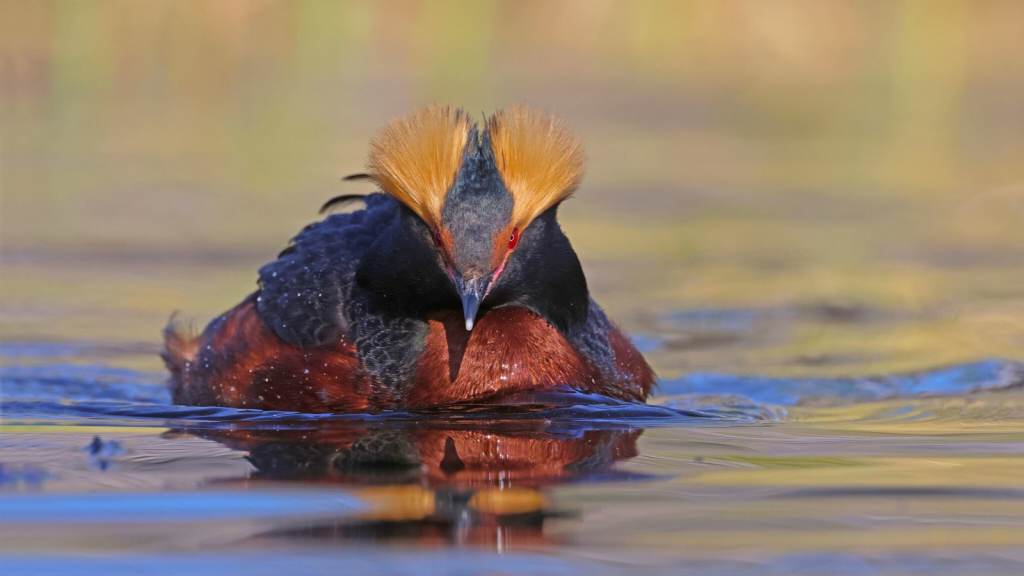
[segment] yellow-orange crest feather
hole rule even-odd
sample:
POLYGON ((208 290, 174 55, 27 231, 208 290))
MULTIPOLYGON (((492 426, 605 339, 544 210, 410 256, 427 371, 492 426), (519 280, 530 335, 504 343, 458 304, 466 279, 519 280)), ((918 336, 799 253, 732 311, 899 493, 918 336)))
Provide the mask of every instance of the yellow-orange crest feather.
POLYGON ((453 183, 461 164, 463 152, 471 127, 468 117, 461 109, 445 106, 432 106, 413 114, 395 119, 385 126, 371 144, 371 149, 367 167, 370 178, 378 184, 382 190, 393 196, 415 212, 430 226, 438 225, 446 193, 453 183))
POLYGON ((497 166, 505 184, 514 197, 513 224, 523 230, 537 216, 555 204, 568 198, 578 187, 582 178, 585 159, 580 142, 557 118, 527 107, 515 106, 491 116, 487 123, 497 166))

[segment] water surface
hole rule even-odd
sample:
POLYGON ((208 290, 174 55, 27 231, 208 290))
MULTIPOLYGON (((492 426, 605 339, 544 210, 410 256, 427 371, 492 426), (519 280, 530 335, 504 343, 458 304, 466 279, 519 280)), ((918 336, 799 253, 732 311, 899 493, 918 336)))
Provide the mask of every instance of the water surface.
POLYGON ((907 375, 867 378, 771 378, 699 373, 665 381, 648 407, 587 395, 550 394, 527 397, 500 409, 461 408, 421 413, 319 415, 171 406, 160 374, 94 364, 86 346, 37 345, 8 347, 24 363, 4 367, 3 427, 0 433, 0 537, 4 569, 53 574, 72 567, 92 573, 267 573, 299 569, 325 575, 343 564, 349 573, 677 574, 1010 574, 1024 567, 1024 364, 990 361, 907 375))

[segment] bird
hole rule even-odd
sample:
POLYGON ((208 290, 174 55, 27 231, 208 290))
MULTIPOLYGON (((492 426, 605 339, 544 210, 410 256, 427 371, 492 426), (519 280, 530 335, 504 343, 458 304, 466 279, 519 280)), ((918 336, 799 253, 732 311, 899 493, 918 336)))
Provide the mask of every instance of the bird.
MULTIPOLYGON (((650 395, 656 377, 641 353, 592 298, 579 258, 559 224, 558 209, 580 187, 585 160, 581 142, 557 116, 518 104, 484 117, 480 125, 458 106, 432 105, 390 120, 370 143, 366 172, 349 178, 373 182, 379 190, 361 197, 363 209, 330 215, 302 229, 276 259, 259 268, 258 288, 231 310, 212 320, 199 335, 173 317, 164 331, 163 359, 169 371, 172 400, 177 404, 321 413, 348 413, 496 404, 519 393, 567 391, 641 403, 650 395)), ((354 199, 351 195, 329 200, 325 210, 354 199)))

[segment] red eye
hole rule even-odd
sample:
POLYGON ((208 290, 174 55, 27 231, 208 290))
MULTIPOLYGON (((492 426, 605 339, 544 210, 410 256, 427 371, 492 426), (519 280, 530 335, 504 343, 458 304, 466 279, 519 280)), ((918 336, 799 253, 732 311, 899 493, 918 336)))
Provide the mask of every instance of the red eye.
POLYGON ((440 249, 443 245, 442 242, 441 233, 439 227, 435 227, 433 234, 433 240, 436 246, 440 249))
POLYGON ((509 243, 509 250, 515 249, 519 241, 519 237, 520 237, 518 228, 514 228, 510 236, 509 243))

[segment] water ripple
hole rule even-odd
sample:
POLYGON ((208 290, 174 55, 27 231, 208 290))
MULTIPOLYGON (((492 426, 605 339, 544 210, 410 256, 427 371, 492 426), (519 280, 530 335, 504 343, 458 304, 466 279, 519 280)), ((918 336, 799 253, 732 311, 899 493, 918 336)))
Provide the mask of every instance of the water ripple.
MULTIPOLYGON (((333 421, 428 421, 437 423, 473 425, 499 418, 503 420, 540 420, 589 426, 676 425, 691 423, 778 421, 786 416, 786 407, 818 403, 841 404, 927 396, 961 396, 979 392, 1024 387, 1024 364, 1000 360, 990 360, 920 373, 858 378, 781 378, 705 373, 697 373, 661 383, 659 394, 647 406, 624 402, 597 395, 563 392, 525 394, 500 406, 461 406, 425 411, 386 411, 369 414, 319 414, 212 407, 173 406, 163 383, 165 375, 97 365, 10 366, 0 369, 3 392, 0 408, 9 424, 14 420, 80 421, 142 425, 214 425, 244 423, 251 426, 278 425, 300 426, 333 421)), ((885 418, 909 419, 933 416, 908 406, 905 413, 889 414, 885 418)))
POLYGON ((996 359, 916 373, 865 377, 833 378, 818 377, 800 378, 786 378, 714 373, 693 373, 678 379, 663 381, 660 388, 662 394, 672 396, 694 394, 738 395, 748 398, 751 402, 779 406, 796 406, 815 402, 848 403, 884 400, 898 398, 949 395, 962 395, 1024 387, 1024 363, 996 359))

